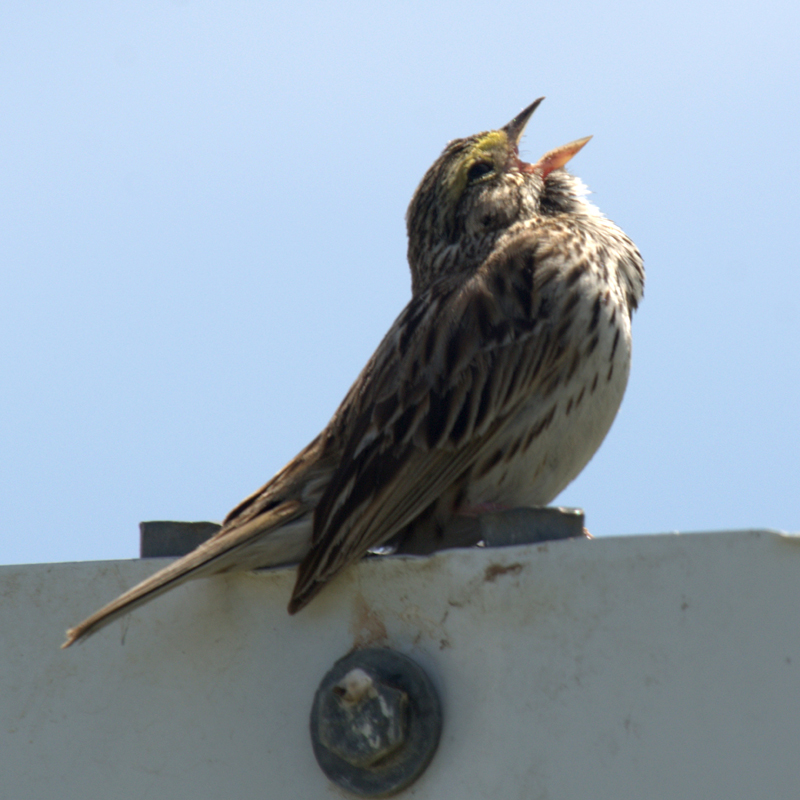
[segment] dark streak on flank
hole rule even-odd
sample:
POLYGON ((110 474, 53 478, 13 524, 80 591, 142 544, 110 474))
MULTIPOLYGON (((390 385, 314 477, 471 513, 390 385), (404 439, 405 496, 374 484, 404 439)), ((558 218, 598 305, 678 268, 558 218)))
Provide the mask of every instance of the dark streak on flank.
POLYGON ((542 433, 551 422, 555 412, 555 405, 546 417, 540 420, 528 433, 524 441, 523 448, 523 452, 527 451, 527 450, 535 439, 542 433))
POLYGON ((571 294, 566 302, 563 307, 562 312, 563 314, 567 315, 571 313, 580 300, 580 294, 576 291, 571 294))
POLYGON ((554 269, 550 269, 542 272, 540 269, 540 278, 537 287, 540 291, 558 275, 558 271, 554 269))
POLYGON ((524 449, 527 449, 531 442, 541 434, 551 423, 555 414, 556 406, 554 405, 546 416, 539 421, 529 433, 525 441, 524 449))
POLYGON ((598 373, 596 373, 591 386, 590 389, 590 394, 593 394, 596 388, 598 381, 599 376, 598 373))
POLYGON ((475 420, 474 425, 476 429, 482 424, 489 410, 492 384, 492 380, 486 380, 483 387, 475 420))
POLYGON ((573 357, 569 368, 567 373, 566 380, 567 381, 571 380, 578 368, 582 359, 580 354, 577 350, 573 357))
POLYGON ((588 265, 586 261, 581 261, 570 270, 566 279, 566 286, 571 287, 588 271, 588 265))
POLYGON ((548 330, 543 336, 539 346, 539 354, 535 365, 530 375, 535 378, 537 376, 542 365, 546 354, 550 346, 550 335, 548 330))
POLYGON ((476 474, 476 478, 482 477, 489 473, 501 460, 503 456, 502 450, 497 450, 489 460, 482 465, 476 474))
POLYGON ((563 320, 556 332, 555 336, 556 340, 562 347, 562 353, 565 342, 566 335, 572 325, 573 319, 568 317, 563 320))
POLYGON ((599 317, 602 305, 600 296, 598 295, 593 305, 592 314, 588 330, 589 334, 595 331, 599 321, 599 317))
POLYGON ((525 438, 522 448, 523 453, 526 452, 537 435, 534 429, 530 430, 525 438))
POLYGON ((558 388, 561 383, 560 375, 556 374, 551 376, 548 382, 543 386, 542 391, 542 396, 545 398, 549 398, 552 393, 558 388))
POLYGON ((517 439, 511 447, 505 454, 504 459, 505 462, 508 463, 512 460, 517 453, 519 449, 521 444, 521 440, 517 439))
POLYGON ((615 335, 609 359, 609 361, 613 361, 618 343, 621 330, 617 329, 615 335))
POLYGON ((508 401, 513 395, 519 383, 521 373, 521 369, 514 369, 505 394, 504 402, 508 402, 508 401))

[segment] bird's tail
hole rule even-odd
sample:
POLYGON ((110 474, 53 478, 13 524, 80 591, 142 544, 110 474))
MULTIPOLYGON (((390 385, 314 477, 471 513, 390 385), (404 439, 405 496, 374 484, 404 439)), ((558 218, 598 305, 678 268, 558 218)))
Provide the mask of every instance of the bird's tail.
POLYGON ((289 500, 241 524, 227 524, 214 536, 189 553, 138 584, 69 630, 62 649, 86 638, 118 618, 169 590, 190 579, 228 570, 252 569, 300 561, 309 550, 311 535, 311 517, 308 506, 299 500, 289 500))

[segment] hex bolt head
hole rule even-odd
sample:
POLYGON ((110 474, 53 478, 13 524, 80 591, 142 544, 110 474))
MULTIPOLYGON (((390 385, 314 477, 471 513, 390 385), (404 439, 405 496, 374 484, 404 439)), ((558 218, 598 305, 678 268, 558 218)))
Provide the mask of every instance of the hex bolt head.
POLYGON ((364 768, 372 766, 404 744, 407 725, 405 718, 408 700, 405 692, 384 684, 374 675, 361 668, 353 668, 342 679, 322 695, 318 730, 320 742, 329 750, 355 767, 364 768))
POLYGON ((428 677, 413 660, 391 650, 377 648, 354 652, 337 662, 323 680, 315 695, 311 718, 311 734, 315 757, 328 778, 342 788, 363 797, 377 797, 394 793, 409 785, 424 771, 434 754, 441 730, 442 718, 437 695, 428 677))

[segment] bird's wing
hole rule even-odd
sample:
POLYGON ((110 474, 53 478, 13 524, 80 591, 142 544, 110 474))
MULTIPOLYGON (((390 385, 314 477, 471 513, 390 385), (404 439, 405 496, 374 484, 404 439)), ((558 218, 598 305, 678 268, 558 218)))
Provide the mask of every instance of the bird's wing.
MULTIPOLYGON (((447 290, 435 287, 413 299, 393 326, 331 422, 342 438, 341 459, 316 508, 312 549, 301 564, 289 611, 298 611, 337 572, 401 530, 469 470, 479 457, 498 445, 499 434, 521 404, 538 392, 549 393, 575 356, 566 344, 568 326, 553 324, 571 315, 552 305, 562 296, 549 288, 563 271, 557 249, 551 240, 531 232, 520 236, 489 258, 469 280, 447 290)), ((562 300, 565 307, 571 302, 569 291, 562 300)))

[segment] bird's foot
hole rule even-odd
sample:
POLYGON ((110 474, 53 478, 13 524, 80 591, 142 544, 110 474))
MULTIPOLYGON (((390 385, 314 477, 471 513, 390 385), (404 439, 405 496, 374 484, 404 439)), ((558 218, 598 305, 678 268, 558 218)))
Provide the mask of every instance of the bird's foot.
POLYGON ((460 508, 455 512, 456 516, 462 517, 475 518, 487 513, 496 513, 510 510, 511 506, 490 502, 486 502, 460 508))

